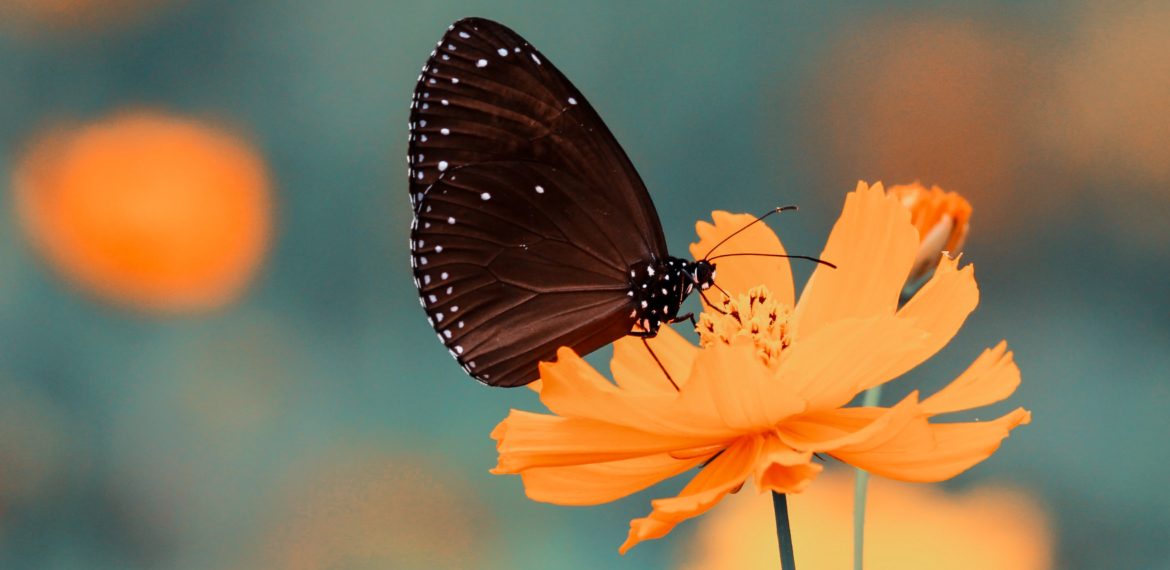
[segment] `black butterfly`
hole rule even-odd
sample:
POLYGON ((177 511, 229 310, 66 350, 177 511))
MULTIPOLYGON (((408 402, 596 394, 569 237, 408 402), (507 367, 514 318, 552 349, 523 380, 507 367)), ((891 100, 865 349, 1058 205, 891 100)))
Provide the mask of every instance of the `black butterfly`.
POLYGON ((646 188, 619 144, 581 93, 538 51, 508 27, 485 19, 468 18, 451 25, 424 66, 412 99, 408 163, 414 216, 410 241, 414 276, 422 304, 440 339, 468 374, 488 385, 509 387, 527 384, 538 377, 538 361, 552 360, 558 347, 569 346, 582 355, 630 334, 654 336, 661 325, 678 321, 681 304, 694 289, 712 287, 716 266, 705 259, 693 262, 668 255, 662 227, 646 188))

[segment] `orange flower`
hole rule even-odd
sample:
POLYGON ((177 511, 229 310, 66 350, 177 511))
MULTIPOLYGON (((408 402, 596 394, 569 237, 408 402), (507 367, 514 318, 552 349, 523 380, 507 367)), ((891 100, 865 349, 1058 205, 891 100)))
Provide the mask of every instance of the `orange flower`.
POLYGON ((916 181, 912 184, 892 186, 889 190, 911 213, 911 220, 920 235, 919 251, 907 282, 915 282, 933 269, 942 253, 959 254, 969 231, 969 222, 972 211, 970 203, 957 193, 944 191, 936 185, 928 189, 916 181))
MULTIPOLYGON (((615 343, 612 384, 568 348, 560 349, 556 363, 541 363, 541 399, 553 415, 514 411, 493 431, 500 458, 494 474, 521 474, 529 498, 562 505, 589 505, 615 500, 695 467, 703 467, 677 497, 655 500, 649 517, 633 520, 623 553, 640 541, 665 536, 678 522, 703 513, 750 478, 760 492, 797 493, 805 489, 822 469, 813 453, 826 454, 876 474, 907 481, 937 481, 950 478, 991 455, 1012 428, 1029 421, 1031 415, 1021 407, 991 422, 930 423, 933 416, 987 405, 1010 396, 1021 380, 1004 342, 980 355, 951 385, 923 400, 915 391, 892 407, 846 407, 859 392, 894 379, 929 358, 949 341, 978 302, 972 267, 958 268, 957 260, 944 259, 929 282, 899 310, 898 297, 920 244, 907 210, 880 186, 861 185, 850 196, 821 256, 839 268, 818 267, 796 303, 788 262, 774 258, 730 257, 718 261, 718 284, 736 296, 723 302, 723 313, 708 309, 699 320, 700 349, 666 328, 650 344, 680 389, 676 393, 639 340, 628 337, 615 343)), ((778 238, 762 224, 756 224, 719 249, 719 253, 784 253, 778 238)), ((704 257, 715 243, 752 220, 750 216, 715 212, 715 225, 699 223, 700 242, 691 246, 692 254, 704 257)))
MULTIPOLYGON (((933 488, 900 484, 885 480, 874 480, 869 495, 865 568, 881 569, 980 570, 1046 570, 1052 567, 1053 540, 1042 508, 1023 493, 1006 488, 985 486, 957 495, 933 488)), ((747 570, 780 568, 770 499, 741 495, 702 522, 695 541, 686 549, 684 569, 731 568, 747 570)), ((828 471, 812 488, 789 499, 790 514, 798 523, 793 529, 797 568, 850 568, 852 553, 846 546, 851 540, 852 479, 844 473, 828 471)))
POLYGON ((255 273, 266 249, 271 227, 271 208, 266 168, 254 150, 232 135, 188 119, 140 112, 120 115, 71 131, 51 133, 39 139, 16 173, 14 186, 20 215, 32 242, 60 274, 103 299, 144 309, 168 312, 188 311, 219 306, 236 297, 255 273))

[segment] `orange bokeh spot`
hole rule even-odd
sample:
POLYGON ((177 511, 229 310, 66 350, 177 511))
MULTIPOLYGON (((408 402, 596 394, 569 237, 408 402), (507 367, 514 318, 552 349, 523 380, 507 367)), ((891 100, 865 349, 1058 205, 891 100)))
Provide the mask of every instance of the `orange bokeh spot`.
POLYGON ((1029 142, 1028 122, 1034 115, 1034 94, 1040 81, 1035 72, 1036 46, 1006 21, 908 14, 901 16, 878 16, 841 27, 831 40, 807 100, 806 125, 829 171, 888 180, 924 178, 948 188, 958 188, 981 208, 984 227, 1004 228, 1020 222, 1020 198, 1009 193, 1019 186, 1029 142))
POLYGON ((261 263, 270 236, 272 210, 266 166, 252 148, 233 134, 192 120, 146 111, 121 114, 76 129, 55 130, 37 139, 17 170, 14 185, 19 215, 33 245, 63 277, 96 296, 115 303, 157 312, 187 312, 220 306, 237 297, 261 263))
POLYGON ((172 0, 0 0, 0 26, 20 32, 66 31, 71 32, 97 32, 130 26, 156 13, 163 4, 176 3, 172 0))
MULTIPOLYGON (((865 568, 879 570, 895 569, 970 570, 993 568, 1004 570, 1046 570, 1053 567, 1053 538, 1047 514, 1037 501, 1017 489, 983 485, 958 495, 935 488, 903 484, 871 478, 865 536, 865 568)), ((770 495, 743 492, 703 521, 679 568, 686 570, 706 568, 771 569, 780 567, 770 495)), ((789 499, 797 568, 851 568, 853 483, 850 474, 831 470, 807 490, 789 499)))

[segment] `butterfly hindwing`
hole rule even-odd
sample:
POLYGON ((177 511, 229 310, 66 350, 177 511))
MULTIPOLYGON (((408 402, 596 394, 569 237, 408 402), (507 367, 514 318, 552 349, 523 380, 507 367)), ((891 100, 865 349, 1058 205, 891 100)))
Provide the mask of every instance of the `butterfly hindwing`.
POLYGON ((584 355, 628 333, 635 320, 630 307, 628 267, 632 261, 624 258, 606 228, 609 224, 630 223, 624 212, 599 203, 585 182, 563 171, 537 162, 510 161, 475 164, 454 169, 426 190, 411 236, 412 261, 422 303, 439 337, 468 373, 491 386, 523 385, 538 377, 537 362, 554 358, 557 347, 569 346, 584 355), (573 224, 562 223, 567 216, 573 224))

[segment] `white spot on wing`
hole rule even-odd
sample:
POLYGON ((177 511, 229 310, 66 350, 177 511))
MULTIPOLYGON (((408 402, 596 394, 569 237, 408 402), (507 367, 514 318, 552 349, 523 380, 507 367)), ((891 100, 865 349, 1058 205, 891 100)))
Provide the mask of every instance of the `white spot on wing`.
POLYGON ((445 161, 440 161, 438 164, 438 168, 441 172, 446 170, 449 164, 445 161))
POLYGON ((479 59, 476 64, 477 68, 482 68, 487 66, 489 62, 485 59, 479 59))
POLYGON ((483 192, 480 197, 481 197, 481 199, 485 201, 490 200, 491 196, 491 194, 487 192, 483 192))
POLYGON ((541 60, 533 53, 534 54, 530 54, 531 58, 537 65, 541 65, 541 60))
POLYGON ((505 56, 509 53, 508 52, 506 48, 500 48, 496 51, 501 57, 505 56))
POLYGON ((470 37, 471 36, 467 33, 462 31, 458 34, 461 38, 465 39, 469 39, 470 37))
POLYGON ((568 100, 569 104, 574 105, 578 104, 577 103, 577 101, 575 98, 571 97, 569 97, 568 100))
POLYGON ((453 225, 457 222, 456 221, 454 217, 448 217, 447 221, 449 225, 450 224, 453 225))
MULTIPOLYGON (((447 128, 443 128, 439 131, 443 135, 448 135, 450 134, 450 130, 447 128)), ((424 136, 424 142, 425 140, 425 134, 424 136)))
POLYGON ((545 190, 542 186, 538 185, 535 186, 535 191, 539 194, 543 194, 545 190))

